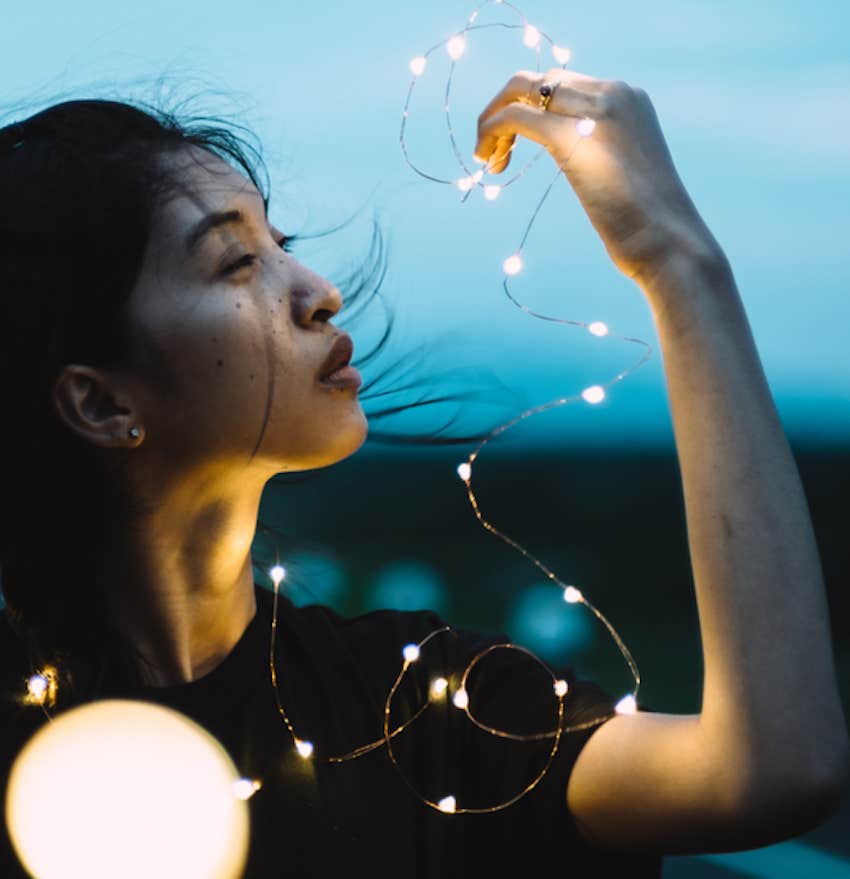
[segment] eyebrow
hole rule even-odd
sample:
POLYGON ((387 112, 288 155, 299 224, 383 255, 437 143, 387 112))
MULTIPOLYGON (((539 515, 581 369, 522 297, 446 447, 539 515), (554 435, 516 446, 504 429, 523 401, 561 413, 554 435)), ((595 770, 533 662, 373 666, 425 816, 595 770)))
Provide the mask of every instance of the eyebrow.
MULTIPOLYGON (((185 242, 187 253, 191 254, 205 236, 214 229, 227 225, 246 224, 246 216, 242 211, 234 209, 223 212, 212 212, 201 219, 187 236, 185 242)), ((268 221, 268 207, 264 199, 264 212, 268 221)))

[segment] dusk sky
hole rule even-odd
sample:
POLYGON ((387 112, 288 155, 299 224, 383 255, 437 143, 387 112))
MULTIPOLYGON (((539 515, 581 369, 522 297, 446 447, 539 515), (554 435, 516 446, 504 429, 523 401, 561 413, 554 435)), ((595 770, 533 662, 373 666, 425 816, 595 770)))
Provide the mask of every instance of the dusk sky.
MULTIPOLYGON (((407 168, 398 145, 411 58, 462 29, 475 4, 444 0, 421 3, 161 2, 129 5, 103 2, 12 4, 5 0, 0 47, 0 121, 5 123, 58 100, 75 97, 156 97, 150 83, 162 76, 185 97, 201 92, 206 110, 227 113, 258 133, 272 176, 271 217, 284 232, 335 224, 361 206, 366 209, 334 246, 352 264, 369 241, 369 216, 376 211, 388 239, 390 266, 384 291, 397 313, 396 352, 433 344, 433 359, 422 363, 429 370, 465 367, 469 376, 495 376, 504 386, 501 407, 480 410, 486 421, 604 382, 639 356, 638 348, 525 316, 504 297, 501 261, 514 250, 556 166, 546 154, 498 200, 487 203, 478 191, 463 205, 457 188, 428 183, 407 168)), ((518 5, 530 22, 574 53, 568 67, 602 79, 621 79, 645 89, 652 99, 680 175, 705 221, 730 258, 782 418, 794 438, 847 442, 850 431, 850 8, 844 0, 756 2, 671 2, 584 4, 531 0, 518 5)), ((561 177, 543 208, 525 248, 527 270, 515 279, 511 292, 530 307, 574 321, 605 321, 615 332, 657 343, 652 318, 639 288, 615 269, 567 181, 561 177)), ((599 443, 671 441, 660 351, 652 361, 614 389, 598 408, 579 403, 529 421, 521 437, 587 438, 599 443)), ((514 71, 537 66, 518 29, 489 28, 473 34, 457 69, 451 116, 461 152, 471 158, 477 114, 514 71)), ((448 142, 441 106, 449 61, 437 51, 414 92, 408 135, 409 153, 423 170, 442 178, 461 176, 448 142)), ((338 262, 309 246, 298 256, 328 274, 338 262)), ((490 5, 480 22, 519 22, 509 8, 490 5)), ((518 148, 506 179, 540 149, 526 142, 518 148)), ((351 328, 356 344, 367 345, 369 327, 351 328)), ((543 69, 554 64, 544 52, 543 69)))

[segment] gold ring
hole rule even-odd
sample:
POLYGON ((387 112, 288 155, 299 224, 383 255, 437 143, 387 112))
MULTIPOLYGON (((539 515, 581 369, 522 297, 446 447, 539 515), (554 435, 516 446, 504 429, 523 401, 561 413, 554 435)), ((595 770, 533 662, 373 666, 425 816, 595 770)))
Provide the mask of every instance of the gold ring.
POLYGON ((557 87, 558 83, 556 81, 542 84, 539 88, 539 101, 538 105, 539 109, 546 111, 557 87))

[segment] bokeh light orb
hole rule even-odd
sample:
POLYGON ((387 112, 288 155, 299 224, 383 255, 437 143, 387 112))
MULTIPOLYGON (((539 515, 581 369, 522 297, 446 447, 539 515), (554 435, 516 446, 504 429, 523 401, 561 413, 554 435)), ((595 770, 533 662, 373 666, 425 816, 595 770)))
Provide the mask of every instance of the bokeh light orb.
POLYGON ((67 711, 39 730, 26 744, 14 762, 8 782, 5 810, 10 838, 23 864, 36 879, 186 879, 236 879, 241 875, 247 854, 249 827, 248 805, 235 795, 233 786, 240 776, 225 749, 206 730, 176 711, 148 702, 104 699, 67 711))

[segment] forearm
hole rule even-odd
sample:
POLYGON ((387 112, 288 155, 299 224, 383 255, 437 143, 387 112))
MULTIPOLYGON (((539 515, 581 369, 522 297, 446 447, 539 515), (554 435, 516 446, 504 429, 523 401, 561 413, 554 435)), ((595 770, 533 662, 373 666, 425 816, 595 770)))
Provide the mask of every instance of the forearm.
POLYGON ((731 270, 721 252, 710 258, 675 257, 659 274, 639 282, 651 305, 661 344, 683 486, 691 558, 701 632, 705 672, 701 721, 708 740, 726 754, 745 785, 750 780, 774 777, 824 780, 846 772, 848 740, 835 674, 828 611, 819 558, 802 485, 765 378, 731 270))

